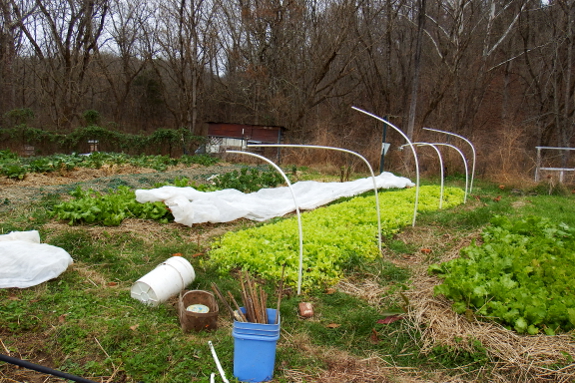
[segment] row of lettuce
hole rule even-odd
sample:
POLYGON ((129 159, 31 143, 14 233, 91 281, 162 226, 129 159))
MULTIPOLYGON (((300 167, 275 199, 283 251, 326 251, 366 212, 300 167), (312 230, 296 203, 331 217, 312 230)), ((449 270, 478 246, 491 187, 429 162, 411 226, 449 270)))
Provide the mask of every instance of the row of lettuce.
MULTIPOLYGON (((303 265, 302 290, 307 291, 333 285, 343 277, 346 270, 353 269, 360 263, 369 263, 380 257, 377 244, 377 214, 373 194, 356 197, 302 214, 303 250, 303 265)), ((212 245, 209 261, 216 262, 224 273, 240 267, 258 274, 268 280, 280 280, 285 264, 285 280, 288 285, 296 286, 299 276, 299 238, 298 223, 295 216, 262 226, 239 231, 228 232, 212 245)), ((415 197, 415 188, 379 192, 382 227, 381 237, 390 237, 412 222, 415 197)), ((425 186, 420 189, 418 208, 420 212, 437 210, 441 188, 434 186, 425 186)), ((444 207, 449 208, 460 204, 463 200, 463 191, 458 188, 447 188, 444 192, 444 207)))

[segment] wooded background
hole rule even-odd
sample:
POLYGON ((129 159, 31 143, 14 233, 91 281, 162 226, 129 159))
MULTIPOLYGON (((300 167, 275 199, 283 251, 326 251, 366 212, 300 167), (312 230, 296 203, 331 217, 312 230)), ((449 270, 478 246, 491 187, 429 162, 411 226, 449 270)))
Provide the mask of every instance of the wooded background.
MULTIPOLYGON (((433 142, 447 140, 445 136, 424 133, 423 126, 454 132, 472 140, 478 146, 478 173, 532 172, 536 145, 569 147, 573 140, 575 97, 574 51, 575 0, 541 2, 533 0, 183 0, 0 0, 0 127, 32 126, 65 133, 90 123, 129 133, 151 133, 158 129, 188 129, 192 135, 200 135, 207 121, 286 126, 288 142, 329 144, 371 154, 372 160, 378 159, 383 125, 351 109, 353 105, 387 118, 410 137, 433 142)), ((567 167, 569 156, 562 155, 562 164, 567 167)), ((404 143, 390 132, 389 140, 404 143)))

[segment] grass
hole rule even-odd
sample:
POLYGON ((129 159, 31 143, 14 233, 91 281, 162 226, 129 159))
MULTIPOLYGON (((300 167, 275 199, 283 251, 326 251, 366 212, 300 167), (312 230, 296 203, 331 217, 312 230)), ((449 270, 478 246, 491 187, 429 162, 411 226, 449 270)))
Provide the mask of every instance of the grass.
MULTIPOLYGON (((222 233, 235 227, 224 225, 200 225, 190 228, 175 224, 162 225, 155 223, 129 220, 116 228, 89 226, 70 227, 53 221, 48 213, 52 206, 62 201, 59 194, 47 194, 28 205, 13 207, 0 213, 0 231, 39 229, 43 241, 68 250, 76 263, 58 278, 28 289, 0 289, 0 340, 11 355, 39 362, 39 354, 49 355, 41 363, 67 372, 99 381, 146 382, 208 382, 210 374, 217 371, 207 344, 212 341, 228 378, 233 382, 233 341, 230 321, 221 303, 219 328, 212 332, 182 333, 177 316, 174 299, 156 308, 146 307, 130 297, 130 285, 172 254, 180 253, 190 260, 197 276, 190 288, 210 290, 210 282, 216 282, 222 291, 232 291, 239 300, 239 284, 234 270, 223 276, 207 258, 211 231, 222 233)), ((404 320, 386 324, 381 322, 391 310, 401 312, 404 303, 400 293, 410 288, 410 257, 421 251, 421 238, 410 237, 410 228, 406 227, 402 233, 385 239, 385 258, 370 262, 351 262, 346 265, 346 279, 359 287, 364 280, 377 281, 373 287, 364 289, 365 295, 374 295, 374 303, 361 294, 353 294, 340 289, 316 290, 302 296, 289 292, 282 301, 282 336, 278 342, 274 382, 294 382, 294 370, 306 377, 298 381, 322 381, 321 371, 337 370, 335 354, 344 354, 348 360, 366 360, 376 355, 390 365, 415 369, 417 375, 441 381, 435 373, 448 374, 447 370, 471 372, 489 370, 491 363, 483 346, 476 342, 461 348, 436 346, 428 356, 420 353, 420 332, 404 320), (298 317, 298 304, 303 301, 313 303, 315 314, 310 320, 298 317)), ((517 195, 489 183, 477 182, 467 205, 439 211, 420 212, 416 226, 427 228, 431 238, 429 262, 433 261, 434 253, 451 251, 460 240, 474 234, 496 214, 519 216, 531 214, 545 216, 575 226, 575 206, 572 195, 529 194, 517 195)), ((277 281, 261 281, 270 295, 268 306, 274 307, 277 281)), ((0 376, 11 376, 11 366, 0 364, 0 376)), ((361 380, 362 371, 359 367, 346 373, 361 380)))

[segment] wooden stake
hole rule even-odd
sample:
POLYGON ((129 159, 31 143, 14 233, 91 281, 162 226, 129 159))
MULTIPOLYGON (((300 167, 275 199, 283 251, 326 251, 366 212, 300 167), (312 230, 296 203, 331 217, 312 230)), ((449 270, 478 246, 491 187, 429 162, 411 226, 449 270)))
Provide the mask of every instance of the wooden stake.
POLYGON ((247 318, 246 317, 242 312, 237 302, 233 296, 230 291, 228 291, 228 295, 229 295, 237 310, 238 315, 240 318, 242 322, 248 322, 247 318))
POLYGON ((246 270, 246 280, 248 291, 248 299, 250 303, 250 307, 252 308, 253 316, 253 323, 262 323, 260 309, 258 301, 255 290, 255 286, 253 281, 246 270))
POLYGON ((249 282, 247 279, 245 282, 240 273, 240 279, 242 286, 242 298, 246 312, 246 317, 249 322, 257 323, 257 319, 255 315, 253 303, 250 296, 249 291, 249 282))
POLYGON ((266 292, 262 290, 262 304, 264 320, 264 324, 268 324, 269 320, 267 310, 267 300, 268 296, 266 292))
POLYGON ((221 301, 222 301, 227 308, 230 312, 233 321, 234 320, 238 320, 238 319, 233 309, 228 302, 224 297, 218 287, 213 281, 211 284, 213 290, 221 301))

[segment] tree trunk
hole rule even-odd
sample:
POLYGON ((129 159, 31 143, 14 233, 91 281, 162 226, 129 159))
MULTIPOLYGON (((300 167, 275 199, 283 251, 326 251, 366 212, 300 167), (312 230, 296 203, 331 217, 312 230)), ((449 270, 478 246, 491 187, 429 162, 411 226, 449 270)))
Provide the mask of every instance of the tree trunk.
POLYGON ((414 58, 413 78, 412 81, 411 96, 409 110, 408 123, 406 135, 411 139, 413 138, 414 129, 416 117, 420 75, 421 69, 421 57, 423 34, 425 26, 426 13, 425 15, 426 0, 418 0, 418 19, 416 43, 415 47, 414 58))

